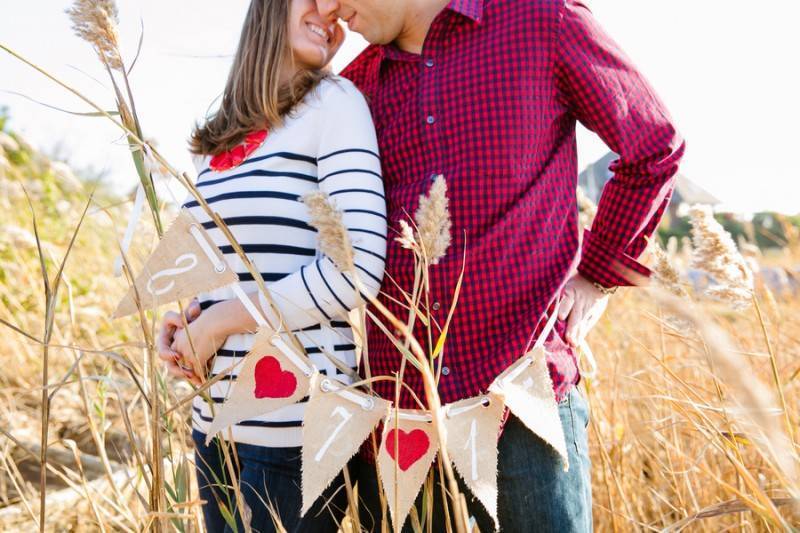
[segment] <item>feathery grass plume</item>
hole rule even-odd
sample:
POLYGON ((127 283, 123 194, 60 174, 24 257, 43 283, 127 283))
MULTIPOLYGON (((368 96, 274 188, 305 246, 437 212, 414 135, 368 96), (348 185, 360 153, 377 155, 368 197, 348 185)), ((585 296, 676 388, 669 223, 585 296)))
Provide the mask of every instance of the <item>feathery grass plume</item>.
POLYGON ((414 217, 417 228, 418 238, 418 243, 424 251, 426 257, 430 264, 437 264, 445 255, 447 250, 451 243, 451 221, 449 212, 448 199, 446 195, 447 186, 443 175, 437 175, 427 195, 420 195, 419 204, 414 217))
POLYGON ((118 11, 114 0, 75 0, 73 6, 66 11, 72 22, 75 34, 92 45, 101 61, 110 68, 116 70, 122 70, 123 64, 119 50, 117 26, 118 22, 118 11))
POLYGON ((667 253, 656 241, 651 240, 651 251, 655 259, 652 269, 654 277, 658 284, 673 294, 680 297, 688 297, 688 294, 682 285, 680 275, 675 267, 673 266, 667 253))
POLYGON ((399 223, 401 230, 400 235, 394 239, 405 249, 414 250, 418 250, 418 245, 412 228, 406 221, 401 219, 399 223))
POLYGON ((346 229, 342 220, 342 213, 329 198, 327 194, 321 191, 313 191, 303 196, 302 201, 308 206, 311 216, 309 224, 318 231, 320 247, 321 251, 332 260, 342 272, 353 272, 354 266, 353 249, 346 229))
POLYGON ((710 298, 730 304, 735 308, 745 308, 750 306, 753 290, 753 276, 743 257, 739 252, 731 236, 714 217, 710 207, 705 205, 696 205, 690 211, 693 246, 692 266, 710 274, 714 281, 713 285, 706 290, 705 295, 710 298))

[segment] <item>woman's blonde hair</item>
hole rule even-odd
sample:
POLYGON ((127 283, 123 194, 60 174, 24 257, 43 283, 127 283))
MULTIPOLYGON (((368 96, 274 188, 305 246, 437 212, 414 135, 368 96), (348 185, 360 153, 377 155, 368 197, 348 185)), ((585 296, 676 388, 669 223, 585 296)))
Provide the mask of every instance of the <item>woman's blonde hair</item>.
POLYGON ((301 69, 288 83, 280 81, 280 74, 290 67, 293 60, 288 41, 288 23, 290 0, 252 0, 243 27, 236 55, 228 78, 219 109, 201 126, 196 126, 190 140, 191 153, 216 155, 231 149, 243 141, 247 133, 279 126, 284 118, 328 73, 324 70, 313 70, 301 69))

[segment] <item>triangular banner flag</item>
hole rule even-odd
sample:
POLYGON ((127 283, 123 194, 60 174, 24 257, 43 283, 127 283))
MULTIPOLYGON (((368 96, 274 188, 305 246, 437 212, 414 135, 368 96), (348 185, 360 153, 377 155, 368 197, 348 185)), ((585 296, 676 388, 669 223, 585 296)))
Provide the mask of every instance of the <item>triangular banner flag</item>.
POLYGON ((305 514, 358 450, 363 442, 386 415, 391 403, 378 397, 364 394, 355 390, 345 389, 344 385, 328 377, 318 374, 312 380, 310 398, 305 411, 303 430, 302 463, 302 493, 303 497, 302 514, 305 514))
POLYGON ((474 496, 481 502, 488 513, 494 519, 496 528, 498 527, 497 508, 498 493, 497 482, 498 440, 499 430, 505 409, 502 399, 494 395, 486 395, 449 404, 445 407, 446 416, 444 420, 447 436, 447 447, 450 457, 459 473, 474 496))
POLYGON ((245 357, 244 362, 225 402, 218 410, 208 429, 207 438, 208 443, 220 431, 243 420, 268 413, 297 402, 307 396, 312 378, 317 372, 305 355, 299 354, 287 345, 280 336, 268 327, 263 327, 255 334, 253 347, 245 357))
POLYGON ((423 411, 391 409, 384 422, 382 440, 378 456, 378 466, 381 480, 396 531, 400 531, 427 475, 438 449, 438 441, 430 415, 423 411))
POLYGON ((568 469, 568 458, 564 433, 553 389, 553 385, 546 362, 546 355, 543 347, 537 347, 528 353, 498 376, 492 384, 489 390, 502 398, 506 406, 522 421, 525 426, 551 446, 561 455, 564 465, 564 470, 568 469))
POLYGON ((136 291, 131 287, 114 312, 113 318, 120 318, 137 312, 135 293, 139 297, 141 306, 146 309, 169 303, 238 282, 238 276, 231 270, 217 247, 212 244, 203 228, 191 216, 187 210, 182 210, 169 229, 162 237, 155 250, 148 259, 141 273, 136 277, 134 284, 136 291))

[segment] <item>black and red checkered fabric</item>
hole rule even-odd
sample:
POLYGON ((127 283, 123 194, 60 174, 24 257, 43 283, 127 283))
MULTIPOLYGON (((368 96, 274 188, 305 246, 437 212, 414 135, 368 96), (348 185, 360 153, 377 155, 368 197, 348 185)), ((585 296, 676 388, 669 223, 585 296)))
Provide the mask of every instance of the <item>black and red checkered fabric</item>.
MULTIPOLYGON (((660 99, 629 59, 598 25, 585 5, 573 0, 454 0, 434 21, 420 55, 403 52, 392 45, 368 47, 344 72, 365 93, 372 109, 380 144, 390 227, 396 230, 400 219, 414 213, 420 195, 427 192, 433 176, 443 174, 447 182, 453 222, 453 242, 445 259, 431 269, 431 313, 441 326, 446 320, 466 249, 465 279, 445 348, 440 393, 445 403, 484 392, 494 377, 524 353, 574 265, 586 277, 606 286, 632 285, 631 271, 646 276, 650 271, 635 260, 645 248, 645 237, 653 232, 669 200, 684 145, 660 99), (575 126, 577 119, 600 136, 620 157, 611 167, 615 177, 605 186, 595 221, 580 250, 576 200, 577 166, 575 126)), ((391 229, 382 302, 400 317, 407 317, 397 285, 410 292, 413 282, 413 257, 392 240, 391 229)), ((562 397, 580 379, 574 353, 555 335, 549 345, 548 361, 557 397, 562 397)), ((391 375, 399 369, 401 355, 374 325, 369 335, 369 359, 372 375, 391 375)), ((409 365, 404 380, 414 391, 423 392, 420 375, 409 365)), ((383 397, 394 397, 394 384, 380 381, 374 387, 383 397)), ((414 405, 404 392, 400 403, 406 408, 414 405)))

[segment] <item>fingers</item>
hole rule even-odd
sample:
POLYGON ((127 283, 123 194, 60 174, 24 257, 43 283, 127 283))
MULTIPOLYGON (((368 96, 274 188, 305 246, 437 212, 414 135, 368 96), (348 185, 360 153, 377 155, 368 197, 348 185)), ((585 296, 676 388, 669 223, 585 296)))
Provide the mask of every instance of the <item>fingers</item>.
POLYGON ((180 314, 174 311, 170 311, 165 313, 162 319, 162 326, 172 326, 176 328, 183 327, 183 320, 180 314))
POLYGON ((178 355, 175 351, 171 349, 171 345, 176 328, 170 325, 162 326, 156 342, 156 346, 158 353, 158 357, 165 362, 173 361, 178 355))
POLYGON ((582 306, 573 305, 567 319, 565 334, 565 339, 571 347, 576 347, 579 343, 579 339, 584 319, 584 314, 582 306))
POLYGON ((197 299, 193 299, 185 310, 186 321, 190 323, 199 317, 202 311, 199 301, 197 299))
POLYGON ((572 311, 575 302, 575 298, 574 293, 568 286, 564 291, 558 310, 558 318, 562 321, 566 320, 572 311))
POLYGON ((186 378, 195 385, 202 384, 201 376, 205 376, 205 370, 199 359, 194 353, 193 348, 189 341, 186 328, 177 332, 170 348, 176 353, 181 354, 178 358, 178 365, 182 370, 186 378))

